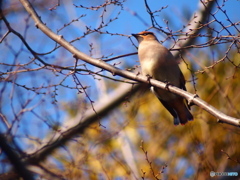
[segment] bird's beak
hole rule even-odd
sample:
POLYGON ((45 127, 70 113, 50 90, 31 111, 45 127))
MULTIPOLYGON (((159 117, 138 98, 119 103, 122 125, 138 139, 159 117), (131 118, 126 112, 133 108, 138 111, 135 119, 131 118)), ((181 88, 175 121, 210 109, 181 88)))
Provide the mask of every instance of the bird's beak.
POLYGON ((136 38, 139 43, 144 39, 140 36, 138 35, 140 34, 132 34, 132 36, 136 38))
POLYGON ((132 34, 132 37, 133 35, 136 39, 138 35, 139 34, 132 34))

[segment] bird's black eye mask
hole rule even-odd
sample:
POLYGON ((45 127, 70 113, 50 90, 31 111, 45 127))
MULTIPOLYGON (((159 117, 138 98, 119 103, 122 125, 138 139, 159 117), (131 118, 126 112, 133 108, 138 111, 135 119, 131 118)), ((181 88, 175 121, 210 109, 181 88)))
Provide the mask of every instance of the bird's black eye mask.
POLYGON ((146 32, 148 33, 139 34, 139 35, 146 36, 151 34, 152 35, 154 34, 150 32, 146 32))

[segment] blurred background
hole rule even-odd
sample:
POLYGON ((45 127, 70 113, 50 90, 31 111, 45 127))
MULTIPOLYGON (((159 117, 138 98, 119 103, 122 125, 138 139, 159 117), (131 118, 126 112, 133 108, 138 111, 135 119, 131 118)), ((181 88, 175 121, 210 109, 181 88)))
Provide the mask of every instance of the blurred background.
MULTIPOLYGON (((146 30, 154 32, 162 44, 170 49, 179 61, 181 69, 185 77, 187 90, 193 94, 198 94, 200 98, 224 113, 235 118, 240 118, 240 88, 239 84, 240 68, 240 47, 239 43, 240 21, 239 15, 240 1, 236 0, 211 2, 195 0, 190 1, 186 0, 143 0, 139 1, 117 0, 95 0, 83 1, 79 0, 57 1, 30 1, 33 7, 46 25, 55 33, 62 36, 76 48, 94 58, 106 60, 121 55, 126 55, 107 62, 115 67, 137 73, 141 72, 137 55, 127 55, 136 52, 138 44, 131 34, 146 30), (202 21, 196 20, 202 16, 202 21)), ((240 172, 240 147, 239 128, 230 125, 217 123, 217 119, 199 107, 192 105, 191 110, 195 120, 183 126, 174 126, 172 117, 153 94, 147 91, 136 93, 130 97, 124 98, 116 107, 110 108, 109 112, 84 129, 84 133, 76 134, 65 143, 58 147, 53 152, 46 155, 46 159, 28 164, 36 179, 192 179, 210 179, 210 172, 240 172)), ((64 132, 63 128, 67 129, 73 124, 83 121, 87 111, 103 101, 110 102, 112 99, 110 95, 123 86, 133 82, 112 74, 103 69, 91 65, 79 59, 76 66, 76 60, 71 53, 51 39, 35 26, 35 22, 24 8, 20 1, 12 1, 2 0, 2 13, 10 26, 2 18, 0 24, 0 131, 5 137, 12 150, 16 152, 21 160, 27 159, 29 154, 36 153, 38 149, 53 142, 55 136, 64 132), (21 35, 30 48, 40 57, 42 61, 36 59, 20 38, 21 35), (20 36, 12 31, 8 33, 10 27, 20 36)), ((0 177, 10 179, 9 172, 13 172, 13 165, 2 150, 0 154, 0 177)))

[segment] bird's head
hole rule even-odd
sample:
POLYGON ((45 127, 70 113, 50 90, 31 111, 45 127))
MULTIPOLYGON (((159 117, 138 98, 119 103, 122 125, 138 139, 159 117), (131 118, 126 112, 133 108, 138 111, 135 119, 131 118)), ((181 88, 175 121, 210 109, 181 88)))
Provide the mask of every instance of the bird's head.
POLYGON ((132 34, 132 36, 134 36, 138 41, 140 43, 143 41, 156 40, 157 40, 157 39, 153 32, 145 31, 143 31, 137 34, 132 34))

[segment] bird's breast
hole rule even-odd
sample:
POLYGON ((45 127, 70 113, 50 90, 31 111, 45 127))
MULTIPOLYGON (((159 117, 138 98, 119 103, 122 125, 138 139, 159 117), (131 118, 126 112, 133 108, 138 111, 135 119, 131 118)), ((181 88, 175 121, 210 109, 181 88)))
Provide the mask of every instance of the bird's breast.
POLYGON ((152 77, 154 76, 154 72, 155 72, 158 65, 156 59, 150 58, 146 58, 145 60, 145 58, 141 60, 140 61, 142 72, 143 75, 150 75, 152 77))
POLYGON ((177 63, 171 53, 164 47, 158 43, 144 43, 146 44, 141 44, 139 47, 138 53, 141 67, 142 71, 142 74, 146 76, 147 75, 151 76, 154 79, 162 81, 167 81, 176 86, 179 86, 179 80, 180 70, 177 63))

